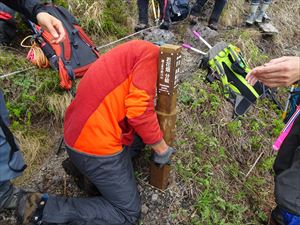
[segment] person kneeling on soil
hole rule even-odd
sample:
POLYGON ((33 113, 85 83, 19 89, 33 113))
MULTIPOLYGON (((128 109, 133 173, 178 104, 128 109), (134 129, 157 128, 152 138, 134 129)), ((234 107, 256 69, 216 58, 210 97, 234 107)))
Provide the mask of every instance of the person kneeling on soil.
POLYGON ((163 138, 154 107, 154 99, 156 88, 159 48, 149 42, 136 40, 120 45, 100 57, 88 70, 80 82, 75 98, 66 111, 64 125, 64 137, 70 159, 77 169, 95 185, 101 195, 85 198, 68 198, 37 193, 29 193, 21 199, 18 212, 20 218, 25 223, 35 218, 36 224, 89 224, 93 225, 102 224, 136 224, 140 214, 140 201, 131 161, 131 156, 145 146, 140 142, 150 145, 154 151, 152 158, 156 163, 163 165, 169 162, 170 156, 176 151, 167 145, 163 138), (141 146, 138 150, 136 146, 141 146))
MULTIPOLYGON (((26 167, 22 156, 11 132, 8 127, 9 122, 8 119, 8 112, 5 105, 5 102, 2 90, 0 88, 0 125, 1 123, 0 132, 0 212, 4 209, 12 209, 16 207, 18 200, 23 193, 21 189, 15 187, 11 184, 10 180, 19 176, 22 175, 22 172, 26 167)), ((24 14, 25 16, 33 21, 38 22, 41 26, 52 34, 54 43, 58 43, 64 39, 65 35, 64 29, 60 21, 49 14, 44 12, 44 6, 35 0, 27 0, 15 1, 1 0, 4 4, 17 11, 24 14)))
MULTIPOLYGON (((298 196, 300 196, 300 190, 299 186, 300 178, 300 116, 297 117, 289 133, 282 143, 277 156, 273 167, 275 174, 275 200, 277 204, 276 208, 272 210, 269 222, 269 225, 300 225, 300 202, 298 196)), ((275 59, 264 65, 253 69, 246 77, 249 83, 253 84, 258 80, 262 82, 267 86, 272 87, 289 86, 297 82, 300 86, 300 57, 283 57, 281 58, 275 59)))
MULTIPOLYGON (((218 22, 221 14, 227 1, 225 0, 215 0, 215 4, 208 23, 208 27, 209 27, 214 30, 218 30, 218 22)), ((199 17, 204 6, 207 1, 208 0, 197 0, 195 4, 193 6, 191 10, 190 17, 190 21, 193 25, 197 23, 197 17, 199 17)))
POLYGON ((270 2, 272 0, 264 0, 262 5, 261 6, 258 15, 257 12, 258 9, 260 4, 260 0, 253 0, 251 1, 250 12, 246 20, 246 24, 251 25, 255 22, 260 23, 262 23, 264 19, 265 20, 270 20, 270 19, 266 14, 267 9, 269 8, 270 2))

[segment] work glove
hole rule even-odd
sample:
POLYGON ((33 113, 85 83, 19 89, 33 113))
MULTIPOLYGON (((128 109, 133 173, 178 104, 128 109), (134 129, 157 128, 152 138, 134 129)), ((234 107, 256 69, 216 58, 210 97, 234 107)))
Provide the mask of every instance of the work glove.
POLYGON ((169 146, 166 151, 162 154, 161 154, 154 152, 151 157, 152 160, 156 163, 162 166, 169 163, 170 161, 170 159, 171 155, 175 153, 176 151, 176 149, 169 146))

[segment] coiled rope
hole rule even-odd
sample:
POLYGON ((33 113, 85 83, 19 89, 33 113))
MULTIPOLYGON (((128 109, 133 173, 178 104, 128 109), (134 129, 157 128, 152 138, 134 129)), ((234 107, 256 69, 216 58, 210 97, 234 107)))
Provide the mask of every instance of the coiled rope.
POLYGON ((43 51, 39 46, 34 40, 34 38, 31 34, 30 36, 25 37, 22 41, 20 45, 25 48, 29 48, 29 51, 26 58, 34 65, 38 67, 39 68, 45 68, 49 67, 49 62, 43 51), (26 40, 28 40, 30 38, 31 45, 28 45, 24 44, 26 40))

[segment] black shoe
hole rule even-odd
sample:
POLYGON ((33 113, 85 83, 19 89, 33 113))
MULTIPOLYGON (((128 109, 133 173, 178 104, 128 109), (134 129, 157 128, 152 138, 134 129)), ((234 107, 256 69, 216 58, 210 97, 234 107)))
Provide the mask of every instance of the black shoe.
POLYGON ((269 218, 268 225, 285 225, 284 223, 284 219, 282 215, 282 213, 279 207, 277 206, 276 208, 272 210, 269 218))
POLYGON ((19 200, 16 212, 17 216, 17 220, 18 224, 25 225, 38 225, 42 224, 42 220, 43 210, 45 206, 48 196, 40 193, 25 193, 19 200))
POLYGON ((165 20, 160 24, 159 28, 165 30, 169 30, 170 24, 170 22, 165 20))
POLYGON ((218 29, 218 23, 214 22, 210 22, 208 26, 210 29, 217 31, 218 29))
POLYGON ((16 208, 18 203, 20 199, 26 192, 24 190, 13 186, 13 190, 11 195, 10 197, 5 203, 3 207, 5 209, 14 209, 16 208))
POLYGON ((66 158, 62 163, 62 166, 67 174, 73 177, 76 184, 81 190, 85 191, 88 195, 93 196, 99 196, 100 194, 100 193, 94 184, 86 177, 82 174, 72 162, 70 158, 66 158))
POLYGON ((196 25, 198 21, 198 16, 190 15, 189 18, 190 25, 196 25))
POLYGON ((149 25, 142 23, 138 23, 135 27, 134 29, 136 33, 137 32, 143 30, 149 27, 147 26, 149 25))

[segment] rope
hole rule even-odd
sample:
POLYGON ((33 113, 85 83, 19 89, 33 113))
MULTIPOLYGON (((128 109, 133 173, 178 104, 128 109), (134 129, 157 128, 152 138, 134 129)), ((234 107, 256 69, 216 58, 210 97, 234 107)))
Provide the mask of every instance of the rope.
POLYGON ((0 75, 0 79, 14 75, 25 72, 31 70, 36 69, 36 67, 31 67, 21 70, 16 71, 6 74, 4 74, 0 75))
POLYGON ((49 62, 43 51, 39 46, 34 40, 33 36, 30 35, 30 36, 25 37, 22 41, 20 45, 25 48, 30 48, 26 58, 33 64, 39 68, 45 68, 49 67, 49 62), (25 45, 24 42, 31 37, 31 45, 25 45))

